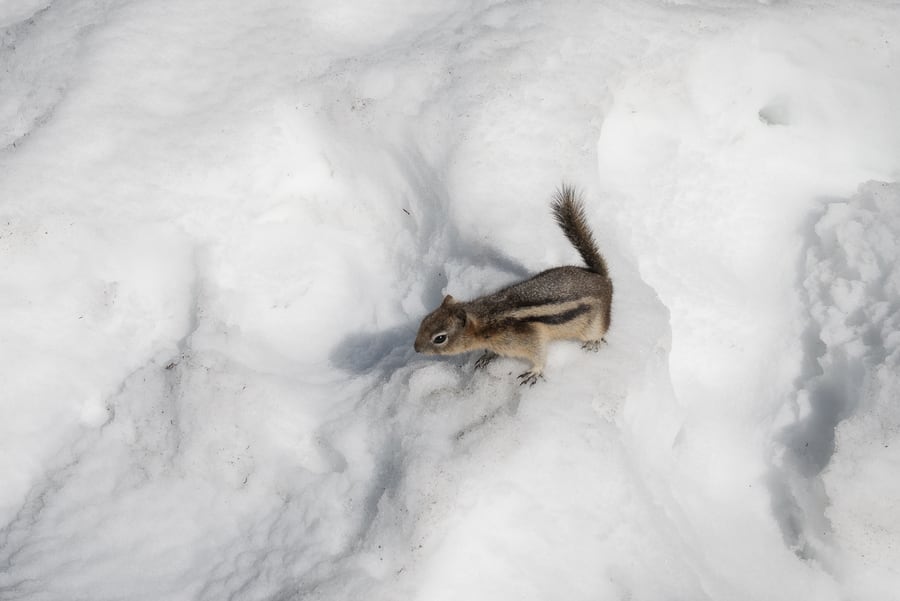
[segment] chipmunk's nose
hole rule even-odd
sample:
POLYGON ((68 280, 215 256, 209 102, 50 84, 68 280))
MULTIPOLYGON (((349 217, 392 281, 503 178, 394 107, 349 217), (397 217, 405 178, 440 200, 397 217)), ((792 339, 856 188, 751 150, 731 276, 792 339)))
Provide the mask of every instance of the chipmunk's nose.
POLYGON ((414 343, 414 350, 417 352, 421 352, 420 344, 418 340, 417 339, 414 343))

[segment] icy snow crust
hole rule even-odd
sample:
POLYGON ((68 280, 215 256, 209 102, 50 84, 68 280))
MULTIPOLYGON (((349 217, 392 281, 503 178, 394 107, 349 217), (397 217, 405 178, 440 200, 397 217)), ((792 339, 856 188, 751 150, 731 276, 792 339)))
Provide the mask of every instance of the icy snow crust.
POLYGON ((0 402, 0 599, 639 599, 900 599, 900 185, 900 77, 900 10, 895 3, 428 2, 0 1, 0 362, 4 387, 0 402), (476 375, 470 357, 435 360, 411 352, 416 323, 448 293, 468 299, 550 266, 579 262, 549 217, 548 199, 562 177, 585 188, 589 215, 616 282, 613 329, 599 354, 562 342, 551 349, 545 382, 526 390, 514 383, 522 365, 502 359, 476 375))

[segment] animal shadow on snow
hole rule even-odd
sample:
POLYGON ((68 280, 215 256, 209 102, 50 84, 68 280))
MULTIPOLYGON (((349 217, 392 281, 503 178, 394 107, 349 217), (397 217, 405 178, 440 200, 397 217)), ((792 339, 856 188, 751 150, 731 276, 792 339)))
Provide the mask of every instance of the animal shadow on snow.
MULTIPOLYGON (((403 324, 382 331, 349 335, 339 342, 330 353, 329 358, 333 365, 345 371, 359 375, 378 370, 382 378, 387 379, 399 369, 409 364, 417 356, 412 345, 424 314, 403 324)), ((520 263, 508 257, 486 244, 468 242, 458 245, 460 250, 465 248, 462 261, 473 266, 488 267, 508 274, 519 281, 533 275, 520 263)), ((426 277, 432 275, 423 295, 423 304, 431 311, 441 303, 448 281, 445 273, 441 272, 437 274, 422 274, 426 277)), ((467 362, 471 358, 467 355, 455 356, 434 356, 422 357, 423 360, 458 364, 467 362)), ((502 285, 487 285, 484 293, 491 292, 502 285)))
POLYGON ((418 324, 411 321, 401 325, 379 332, 350 335, 337 344, 330 354, 330 361, 338 368, 356 374, 365 374, 379 368, 387 378, 398 369, 407 364, 413 352, 412 345, 417 329, 418 324))

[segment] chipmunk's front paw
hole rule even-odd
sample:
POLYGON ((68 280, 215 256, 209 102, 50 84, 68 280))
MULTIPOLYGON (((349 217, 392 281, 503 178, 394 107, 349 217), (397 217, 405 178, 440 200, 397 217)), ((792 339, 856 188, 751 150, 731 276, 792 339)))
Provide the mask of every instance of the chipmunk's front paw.
POLYGON ((530 371, 526 371, 517 377, 521 380, 520 385, 526 385, 533 386, 539 379, 543 379, 543 376, 541 372, 530 371))
POLYGON ((590 352, 598 352, 603 345, 607 343, 605 339, 598 340, 593 340, 584 342, 581 348, 590 352))
POLYGON ((476 371, 484 368, 498 356, 497 354, 491 351, 485 351, 474 364, 474 368, 476 371))

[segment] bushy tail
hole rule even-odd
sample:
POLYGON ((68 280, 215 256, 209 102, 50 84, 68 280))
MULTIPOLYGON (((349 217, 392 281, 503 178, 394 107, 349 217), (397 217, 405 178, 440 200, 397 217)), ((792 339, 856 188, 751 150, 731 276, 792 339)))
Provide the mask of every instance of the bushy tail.
POLYGON ((552 203, 552 209, 556 220, 569 240, 580 254, 590 270, 604 277, 608 277, 608 269, 604 259, 598 250, 587 222, 580 196, 574 187, 564 184, 557 190, 552 203))

